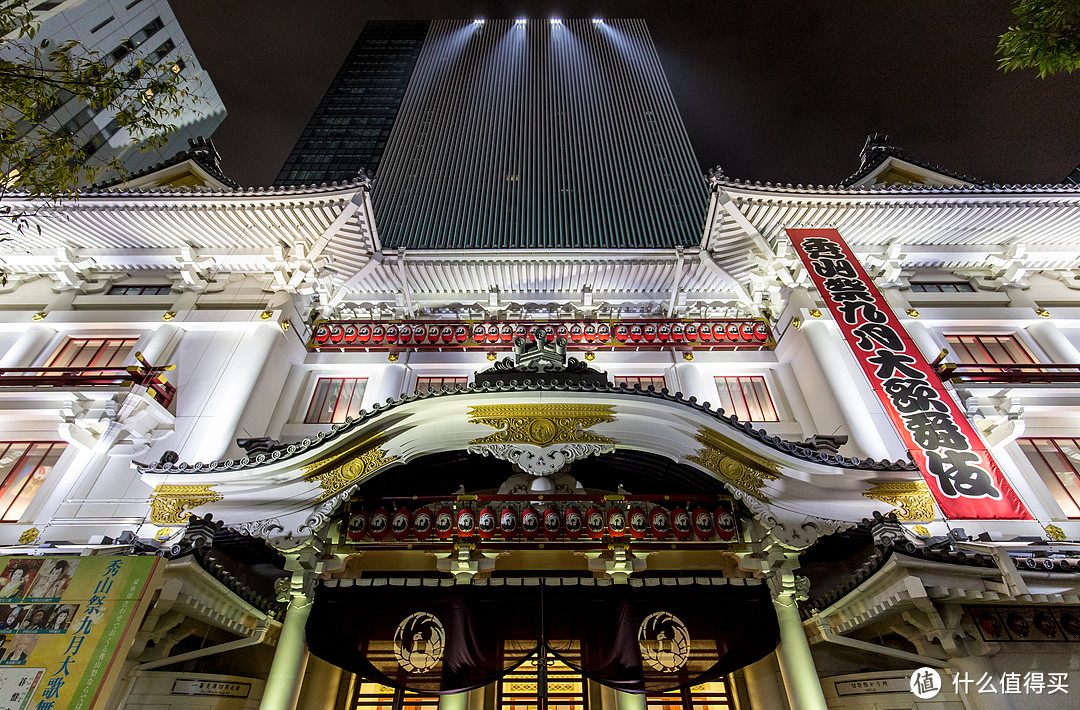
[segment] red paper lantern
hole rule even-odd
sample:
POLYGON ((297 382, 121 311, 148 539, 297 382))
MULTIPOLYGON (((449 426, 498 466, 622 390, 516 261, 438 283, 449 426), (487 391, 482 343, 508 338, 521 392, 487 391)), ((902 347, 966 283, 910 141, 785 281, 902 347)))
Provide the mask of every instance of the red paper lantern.
POLYGON ((426 331, 424 326, 417 324, 412 327, 412 333, 413 341, 418 344, 422 343, 424 340, 426 331))
POLYGON ((767 325, 763 322, 757 322, 754 327, 754 335, 757 340, 763 342, 767 340, 769 334, 767 325))
POLYGON ((328 326, 324 324, 320 324, 316 329, 314 337, 316 343, 321 344, 328 342, 330 335, 330 330, 328 326))
POLYGON ((672 510, 671 517, 671 525, 673 534, 677 540, 687 540, 692 534, 692 523, 690 513, 684 508, 678 507, 672 510))
POLYGON ((702 323, 698 330, 700 340, 704 342, 711 342, 713 338, 713 334, 712 325, 708 323, 702 323))
POLYGON ((717 536, 720 540, 730 540, 734 538, 736 533, 736 524, 735 517, 729 505, 725 504, 721 504, 714 512, 714 526, 717 536))
POLYGON ((630 328, 625 324, 620 323, 615 326, 614 331, 616 342, 624 343, 628 341, 630 336, 630 328))
POLYGON ((384 326, 380 325, 374 325, 371 330, 371 341, 374 343, 383 343, 385 336, 385 330, 384 326))
POLYGON ((582 341, 584 329, 580 323, 574 323, 569 329, 569 337, 571 341, 577 343, 582 341))
POLYGON ((626 532, 626 515, 622 508, 614 506, 607 512, 607 528, 609 533, 612 538, 620 538, 625 536, 626 532))
POLYGON ((440 330, 440 338, 443 343, 450 343, 454 341, 455 333, 455 328, 452 326, 446 325, 448 326, 443 326, 440 330))
POLYGON ((396 343, 399 338, 399 326, 392 324, 386 327, 386 332, 385 339, 387 343, 396 343))
POLYGON ((583 520, 579 509, 575 506, 571 506, 566 509, 564 517, 564 528, 567 539, 576 539, 581 536, 583 528, 583 520))
POLYGON ((338 344, 342 341, 344 334, 343 328, 339 325, 335 324, 330 326, 330 342, 333 344, 338 344))
POLYGON ((611 325, 604 323, 597 324, 596 335, 596 342, 601 343, 607 343, 611 337, 611 325))
POLYGON ((501 327, 501 338, 503 342, 508 343, 512 341, 514 337, 514 328, 511 324, 506 324, 501 327))
POLYGON ((368 516, 366 511, 359 511, 351 516, 348 523, 347 533, 349 540, 360 540, 367 534, 368 522, 368 516))
POLYGON ((728 340, 733 342, 738 340, 739 335, 740 327, 738 323, 731 323, 727 325, 726 332, 726 336, 728 340))
POLYGON ((543 532, 545 537, 549 539, 556 539, 562 531, 562 519, 558 510, 554 507, 549 507, 544 511, 543 518, 543 532))
POLYGON ((699 326, 695 323, 688 323, 683 326, 683 337, 686 342, 696 342, 699 337, 699 326))
POLYGON ((403 540, 408 536, 412 525, 412 521, 411 510, 404 508, 399 508, 392 513, 391 520, 391 534, 397 540, 403 540))
POLYGON ((583 328, 583 337, 586 342, 594 342, 597 336, 597 325, 593 323, 587 323, 583 328))
POLYGON ((415 511, 413 518, 413 533, 417 540, 426 540, 431 534, 433 527, 433 513, 429 508, 424 507, 415 511))
POLYGON ((694 535, 700 540, 706 540, 712 538, 714 533, 712 513, 703 507, 698 507, 693 510, 691 514, 694 535))
POLYGON ((650 514, 650 528, 653 535, 657 540, 665 540, 671 532, 671 522, 670 515, 667 510, 660 507, 654 507, 650 514))
POLYGON ((502 537, 506 539, 513 539, 516 535, 518 531, 518 518, 517 511, 511 507, 508 506, 502 509, 499 518, 499 526, 502 537))
POLYGON ((658 337, 658 328, 656 324, 652 323, 649 323, 642 326, 642 335, 641 339, 645 342, 656 342, 658 337))
POLYGON ((459 537, 468 538, 473 536, 476 528, 476 516, 475 511, 470 508, 463 508, 458 512, 457 519, 457 529, 459 537))
POLYGON ((447 539, 452 536, 454 527, 454 517, 452 511, 449 507, 442 507, 435 512, 434 526, 436 537, 440 539, 447 539))
POLYGON ((380 508, 371 513, 369 520, 369 530, 371 537, 375 540, 381 540, 385 538, 389 532, 390 526, 389 512, 384 508, 380 508))
POLYGON ((630 534, 633 539, 644 539, 648 533, 648 517, 643 509, 635 506, 630 508, 627 515, 628 521, 628 527, 630 534))
POLYGON ((358 330, 356 326, 352 324, 346 324, 342 329, 343 333, 342 342, 344 344, 350 344, 356 341, 357 339, 358 330))
POLYGON ((529 506, 524 509, 521 514, 521 532, 523 537, 530 540, 536 537, 540 530, 541 524, 540 516, 534 507, 529 506))
POLYGON ((586 529, 589 537, 593 539, 600 539, 603 535, 606 527, 604 514, 601 510, 595 507, 590 507, 586 512, 585 521, 586 529))
POLYGON ((454 326, 454 340, 458 343, 464 343, 468 340, 469 330, 466 326, 462 325, 454 326))
POLYGON ((484 324, 477 324, 473 326, 472 333, 472 338, 475 343, 484 343, 487 338, 487 330, 484 324))
POLYGON ((482 539, 487 540, 493 537, 497 524, 496 513, 492 507, 486 506, 480 510, 477 519, 477 535, 482 539))
POLYGON ((742 340, 748 342, 754 340, 754 322, 744 322, 740 328, 740 336, 742 340))
POLYGON ((640 342, 642 338, 643 330, 641 324, 635 323, 630 326, 629 331, 630 341, 635 342, 640 342))
POLYGON ((356 340, 361 343, 366 343, 370 341, 371 337, 371 327, 367 324, 360 326, 357 330, 356 340))

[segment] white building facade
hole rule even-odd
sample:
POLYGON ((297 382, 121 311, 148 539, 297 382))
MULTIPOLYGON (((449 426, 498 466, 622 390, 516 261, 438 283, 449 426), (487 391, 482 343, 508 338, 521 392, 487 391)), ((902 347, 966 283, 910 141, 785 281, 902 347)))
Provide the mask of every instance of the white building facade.
POLYGON ((367 680, 305 650, 304 626, 323 600, 393 585, 475 590, 522 584, 512 579, 571 579, 598 592, 688 583, 762 590, 775 615, 776 652, 666 696, 646 685, 625 690, 603 673, 575 675, 574 655, 553 650, 560 685, 536 671, 518 684, 576 707, 871 708, 925 707, 908 686, 916 668, 940 673, 939 708, 1069 707, 1078 683, 1080 494, 1078 249, 1080 193, 1072 186, 982 187, 884 151, 843 187, 749 185, 712 175, 709 217, 697 248, 618 250, 390 250, 382 247, 366 183, 238 191, 221 180, 208 152, 195 152, 127 185, 37 212, 41 233, 0 256, 7 277, 0 314, 0 419, 3 477, 0 541, 7 555, 32 558, 165 555, 148 577, 146 598, 118 647, 105 693, 85 707, 176 708, 194 693, 210 707, 422 707, 422 696, 442 707, 510 707, 515 702, 509 679, 473 687, 408 685, 418 696, 367 680), (899 433, 784 230, 795 227, 837 229, 928 362, 938 361, 950 395, 977 430, 1031 519, 944 519, 899 433), (545 514, 548 504, 565 520, 570 506, 607 516, 596 536, 474 533, 459 516, 446 538, 423 533, 419 513, 463 510, 545 514), (712 530, 669 538, 612 524, 612 513, 684 508, 727 512, 739 522, 733 538, 712 530), (551 367, 528 370, 529 346, 493 375, 478 375, 516 350, 512 338, 538 324, 566 328, 568 367, 555 347, 551 367), (349 528, 406 510, 401 536, 349 528), (618 337, 618 326, 651 323, 659 332, 618 337), (424 331, 409 342, 388 335, 405 322, 424 331), (586 366, 605 374, 604 385, 577 378, 586 366), (180 175, 200 189, 171 189, 180 175), (589 340, 589 324, 611 328, 589 340))

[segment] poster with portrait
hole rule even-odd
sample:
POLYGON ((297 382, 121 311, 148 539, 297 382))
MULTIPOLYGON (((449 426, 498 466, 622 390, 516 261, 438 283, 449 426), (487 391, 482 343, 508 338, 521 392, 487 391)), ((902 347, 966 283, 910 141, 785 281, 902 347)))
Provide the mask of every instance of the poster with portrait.
POLYGON ((150 597, 161 565, 158 557, 58 557, 6 558, 0 580, 8 593, 0 601, 0 710, 87 710, 104 706, 150 597))

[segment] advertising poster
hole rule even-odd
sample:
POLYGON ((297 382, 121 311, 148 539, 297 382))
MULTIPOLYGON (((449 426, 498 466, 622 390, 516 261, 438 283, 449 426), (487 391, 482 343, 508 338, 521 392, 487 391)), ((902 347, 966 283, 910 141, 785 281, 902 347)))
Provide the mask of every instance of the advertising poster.
POLYGON ((158 557, 0 557, 0 710, 85 710, 104 705, 149 598, 148 588, 160 561, 158 557))
POLYGON ((910 337, 837 230, 833 229, 786 229, 787 234, 883 406, 915 460, 942 514, 949 519, 984 520, 988 519, 1029 520, 1033 518, 1018 497, 975 430, 910 337))

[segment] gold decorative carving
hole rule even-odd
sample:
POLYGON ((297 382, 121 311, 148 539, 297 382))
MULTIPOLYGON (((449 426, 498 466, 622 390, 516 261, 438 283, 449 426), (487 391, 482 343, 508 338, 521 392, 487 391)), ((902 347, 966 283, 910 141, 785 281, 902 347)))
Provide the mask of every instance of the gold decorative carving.
POLYGON ((589 427, 599 423, 615 421, 613 405, 579 404, 525 404, 476 405, 469 408, 470 423, 487 425, 499 429, 496 433, 470 441, 470 445, 498 443, 532 444, 538 446, 567 443, 591 443, 614 444, 614 439, 587 431, 589 427))
POLYGON ((172 525, 186 525, 190 514, 190 510, 199 506, 223 500, 223 496, 213 490, 213 484, 209 485, 160 485, 155 488, 151 497, 150 521, 155 525, 161 526, 172 525))
POLYGON ((718 432, 707 427, 701 427, 694 439, 704 446, 693 455, 688 455, 686 459, 707 469, 743 491, 767 503, 769 498, 760 490, 766 481, 780 479, 780 472, 776 463, 723 436, 718 432))
POLYGON ((911 481, 909 482, 883 482, 875 484, 871 489, 863 493, 864 497, 879 500, 900 509, 896 511, 898 520, 908 522, 931 522, 935 516, 935 512, 933 500, 930 490, 923 481, 911 481))
POLYGON ((24 531, 18 538, 19 543, 23 545, 28 545, 33 543, 40 536, 40 531, 35 527, 31 527, 24 531))
POLYGON ((921 537, 930 537, 930 532, 925 526, 921 525, 914 525, 912 529, 915 534, 921 537))
POLYGON ((155 533, 154 538, 157 541, 164 541, 170 538, 174 533, 174 529, 167 527, 161 528, 155 533))
POLYGON ((1066 540, 1066 535, 1061 528, 1053 524, 1049 524, 1044 528, 1049 538, 1054 541, 1062 541, 1066 540))
POLYGON ((388 456, 381 445, 385 440, 385 435, 380 433, 342 452, 305 467, 305 479, 316 482, 324 490, 318 501, 323 501, 383 467, 397 460, 398 456, 388 456))

